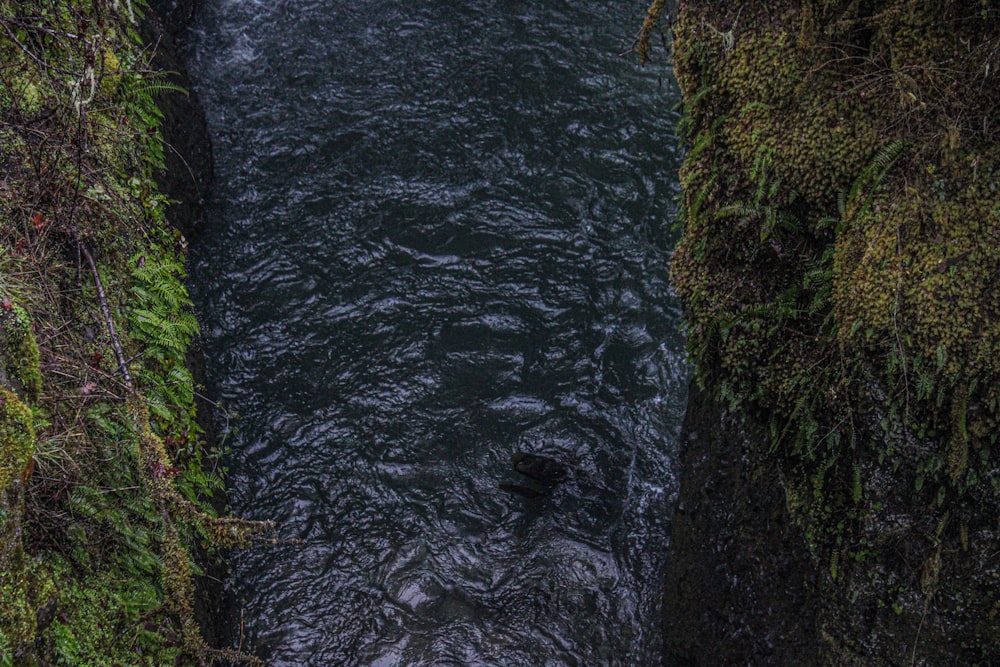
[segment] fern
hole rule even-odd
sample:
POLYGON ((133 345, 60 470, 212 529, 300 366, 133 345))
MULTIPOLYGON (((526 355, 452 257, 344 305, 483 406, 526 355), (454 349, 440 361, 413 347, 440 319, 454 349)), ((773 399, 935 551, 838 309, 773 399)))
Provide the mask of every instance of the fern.
POLYGON ((197 320, 188 309, 192 304, 182 280, 184 276, 183 265, 168 257, 136 258, 133 271, 135 283, 132 291, 138 305, 131 312, 135 336, 150 346, 166 352, 164 361, 171 358, 182 363, 184 355, 191 341, 199 332, 197 320))
POLYGON ((173 358, 182 358, 191 340, 199 331, 197 320, 192 314, 182 311, 168 312, 137 308, 132 311, 135 335, 154 348, 147 353, 163 361, 173 358))
POLYGON ((683 219, 692 220, 698 220, 700 211, 715 187, 716 179, 714 172, 711 177, 700 187, 691 201, 688 207, 687 215, 681 216, 683 219))
MULTIPOLYGON (((756 186, 752 202, 740 201, 721 207, 715 214, 717 220, 732 217, 746 218, 760 221, 759 240, 763 243, 772 238, 778 231, 795 232, 800 229, 800 222, 796 217, 782 210, 778 203, 783 181, 779 178, 770 179, 770 168, 773 157, 773 150, 766 144, 761 144, 756 151, 749 175, 756 186)), ((800 196, 796 190, 790 190, 786 203, 791 206, 800 196)))
POLYGON ((166 79, 166 77, 180 75, 176 72, 166 71, 155 71, 140 74, 134 72, 128 95, 134 103, 144 103, 146 98, 153 98, 164 93, 178 93, 188 97, 189 93, 185 88, 166 79))
POLYGON ((756 150, 750 172, 750 180, 756 182, 757 188, 755 195, 755 203, 759 205, 765 200, 765 194, 768 182, 768 173, 773 155, 773 150, 766 144, 761 144, 756 150))
POLYGON ((191 300, 183 283, 184 267, 169 250, 153 248, 158 253, 134 258, 132 272, 134 305, 129 314, 130 331, 134 338, 144 344, 143 367, 137 374, 143 388, 149 410, 160 425, 185 438, 202 431, 193 418, 194 388, 193 378, 185 365, 187 350, 199 331, 197 319, 191 311, 191 300))
POLYGON ((818 219, 814 224, 815 234, 820 235, 831 229, 835 230, 841 221, 841 218, 832 216, 826 216, 818 219))
POLYGON ((916 391, 918 400, 924 400, 930 396, 935 386, 935 380, 933 374, 925 372, 918 372, 916 375, 916 391))
POLYGON ((716 90, 716 86, 705 84, 697 92, 688 99, 683 102, 685 110, 684 116, 693 116, 692 111, 694 107, 706 97, 716 90))
POLYGON ((739 116, 741 119, 754 111, 769 111, 771 107, 766 103, 758 101, 754 101, 744 105, 739 112, 739 116))
POLYGON ((936 352, 937 370, 939 371, 943 370, 947 362, 948 354, 947 348, 945 344, 941 344, 936 348, 936 352))
POLYGON ((183 265, 169 257, 160 258, 156 261, 146 261, 141 257, 136 260, 132 276, 138 281, 133 290, 138 297, 150 303, 157 303, 169 310, 173 310, 192 305, 191 301, 181 281, 185 276, 183 265))
POLYGON ((862 189, 875 189, 881 184, 887 173, 908 146, 908 141, 898 140, 889 144, 879 151, 862 171, 851 187, 848 198, 855 199, 862 189))
POLYGON ((716 215, 716 219, 723 219, 732 217, 756 219, 761 219, 767 215, 759 204, 744 202, 736 202, 726 205, 720 208, 716 215))
POLYGON ((867 210, 871 203, 875 194, 884 181, 889 171, 909 145, 906 141, 898 140, 891 143, 879 151, 857 177, 851 187, 844 202, 838 202, 838 206, 842 207, 841 215, 846 218, 848 202, 858 202, 863 192, 865 197, 855 209, 853 218, 867 210))
POLYGON ((743 310, 745 316, 776 320, 780 322, 796 318, 802 313, 796 306, 794 298, 790 298, 784 294, 773 301, 768 303, 754 304, 747 307, 743 310))
POLYGON ((699 155, 708 148, 712 146, 714 142, 714 136, 708 132, 699 133, 685 158, 687 160, 692 161, 696 160, 699 155))

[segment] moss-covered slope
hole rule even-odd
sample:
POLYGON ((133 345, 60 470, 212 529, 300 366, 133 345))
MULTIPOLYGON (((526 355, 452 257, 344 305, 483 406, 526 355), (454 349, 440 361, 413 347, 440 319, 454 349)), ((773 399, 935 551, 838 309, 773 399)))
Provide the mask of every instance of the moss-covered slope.
POLYGON ((156 98, 176 87, 151 65, 153 53, 136 33, 146 7, 135 0, 98 0, 81 4, 58 0, 0 0, 0 603, 0 664, 149 665, 204 663, 217 653, 208 648, 193 617, 193 547, 241 542, 256 528, 232 519, 216 519, 204 501, 222 482, 203 467, 207 449, 195 413, 195 387, 186 360, 198 328, 183 281, 186 240, 170 223, 169 203, 153 179, 165 163, 156 98))
POLYGON ((683 92, 686 157, 682 170, 684 230, 671 271, 686 312, 691 355, 710 397, 764 430, 746 446, 749 473, 784 490, 786 518, 805 543, 815 603, 822 604, 814 640, 828 664, 983 664, 1000 654, 1000 580, 996 561, 1000 479, 997 444, 1000 409, 1000 177, 1000 79, 1000 9, 981 0, 919 2, 893 1, 682 2, 674 29, 675 70, 683 92))

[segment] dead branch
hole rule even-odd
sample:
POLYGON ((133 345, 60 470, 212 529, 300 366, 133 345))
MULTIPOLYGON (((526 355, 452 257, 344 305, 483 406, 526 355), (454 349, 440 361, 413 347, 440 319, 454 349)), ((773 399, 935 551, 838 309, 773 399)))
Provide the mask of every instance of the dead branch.
POLYGON ((101 310, 106 322, 114 351, 127 389, 131 392, 135 392, 135 387, 129 371, 126 360, 119 341, 116 329, 96 264, 91 254, 82 241, 78 241, 78 245, 91 270, 94 279, 101 310))

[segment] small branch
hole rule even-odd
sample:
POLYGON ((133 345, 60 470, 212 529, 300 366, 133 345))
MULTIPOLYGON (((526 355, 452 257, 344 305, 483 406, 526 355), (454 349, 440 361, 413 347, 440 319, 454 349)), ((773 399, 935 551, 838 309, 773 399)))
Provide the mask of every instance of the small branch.
POLYGON ((78 240, 78 245, 91 270, 94 279, 101 310, 106 322, 114 351, 127 389, 131 392, 136 391, 119 341, 114 323, 97 267, 90 252, 82 242, 78 240))
MULTIPOLYGON (((30 48, 19 40, 16 34, 10 27, 8 23, 9 19, 4 17, 0 19, 0 23, 8 37, 21 51, 39 66, 47 73, 53 72, 59 74, 76 74, 68 70, 55 67, 50 65, 33 52, 30 48)), ((29 28, 33 30, 37 30, 39 26, 23 26, 22 27, 29 28)))

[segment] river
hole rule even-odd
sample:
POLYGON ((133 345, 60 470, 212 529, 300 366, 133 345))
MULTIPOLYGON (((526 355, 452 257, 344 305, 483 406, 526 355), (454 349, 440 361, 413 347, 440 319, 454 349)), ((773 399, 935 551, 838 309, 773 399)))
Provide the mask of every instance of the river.
POLYGON ((641 68, 626 53, 649 3, 624 1, 204 0, 186 45, 189 66, 205 106, 216 158, 216 184, 191 251, 192 288, 203 327, 210 380, 208 391, 226 409, 217 416, 227 435, 232 506, 236 514, 278 522, 279 544, 235 554, 227 586, 232 643, 279 665, 650 665, 659 664, 663 567, 677 482, 675 455, 688 380, 678 306, 667 283, 680 149, 673 131, 677 93, 663 64, 641 68), (569 479, 537 499, 504 493, 497 484, 518 479, 509 459, 518 450, 547 454, 569 466, 569 479))

